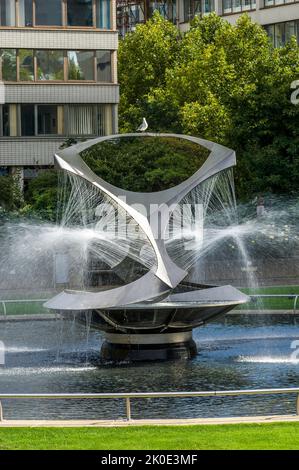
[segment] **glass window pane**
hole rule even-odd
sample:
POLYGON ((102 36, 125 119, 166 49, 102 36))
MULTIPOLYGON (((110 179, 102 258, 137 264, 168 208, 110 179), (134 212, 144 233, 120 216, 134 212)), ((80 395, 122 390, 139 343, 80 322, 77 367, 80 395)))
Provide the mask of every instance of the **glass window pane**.
POLYGON ((214 0, 204 0, 204 13, 209 13, 215 10, 214 5, 214 0))
POLYGON ((190 21, 190 20, 192 16, 191 5, 191 0, 184 0, 184 21, 186 22, 190 21))
POLYGON ((15 26, 15 0, 0 0, 0 26, 15 26))
POLYGON ((93 15, 92 0, 67 0, 67 18, 69 26, 84 26, 89 27, 93 26, 93 15))
POLYGON ((21 49, 19 51, 20 74, 20 80, 23 81, 33 81, 34 79, 34 67, 33 54, 33 50, 21 49))
POLYGON ((265 26, 265 29, 270 39, 270 41, 274 47, 275 45, 275 30, 274 25, 269 25, 265 26))
POLYGON ((280 47, 284 45, 285 43, 285 24, 283 23, 277 23, 279 24, 275 24, 275 47, 280 47))
POLYGON ((195 15, 200 15, 201 13, 201 0, 194 0, 193 10, 192 13, 192 17, 197 16, 195 15))
POLYGON ((237 12, 241 11, 241 0, 232 0, 232 6, 233 12, 237 12))
POLYGON ((232 10, 232 0, 223 0, 223 13, 230 13, 232 10))
POLYGON ((62 25, 62 13, 61 0, 35 0, 36 10, 36 25, 58 25, 58 26, 62 25))
POLYGON ((16 81, 17 77, 16 62, 16 50, 14 49, 2 49, 0 54, 1 58, 2 70, 2 80, 5 81, 16 81))
POLYGON ((101 82, 111 82, 111 55, 110 51, 98 51, 96 52, 97 64, 97 80, 101 82))
POLYGON ((19 0, 19 26, 24 26, 31 27, 33 24, 33 15, 32 0, 19 0))
POLYGON ((264 0, 264 5, 265 7, 269 6, 273 6, 274 4, 274 0, 264 0))
POLYGON ((37 63, 37 80, 64 80, 64 62, 63 51, 56 50, 56 51, 44 50, 36 51, 37 63))
POLYGON ((24 136, 34 136, 35 134, 35 118, 34 105, 21 105, 21 135, 24 136))
POLYGON ((97 108, 97 122, 98 132, 97 132, 99 136, 105 135, 105 106, 101 105, 100 104, 97 108))
POLYGON ((252 8, 251 4, 251 0, 242 0, 242 11, 246 11, 251 9, 252 8))
POLYGON ((290 40, 292 36, 296 36, 296 26, 295 21, 290 21, 285 23, 285 40, 286 42, 290 41, 290 40))
POLYGON ((97 28, 108 29, 112 28, 111 27, 111 5, 110 0, 96 0, 96 24, 97 28))
POLYGON ((69 80, 94 80, 94 51, 68 51, 68 76, 69 80))
POLYGON ((39 105, 38 108, 38 134, 45 135, 53 134, 57 134, 57 106, 53 105, 39 105))
POLYGON ((76 136, 77 135, 90 135, 95 134, 94 129, 94 107, 91 105, 87 106, 69 106, 67 123, 68 127, 68 134, 76 136))
POLYGON ((10 120, 9 109, 9 105, 3 105, 2 108, 2 132, 3 136, 10 136, 10 120))

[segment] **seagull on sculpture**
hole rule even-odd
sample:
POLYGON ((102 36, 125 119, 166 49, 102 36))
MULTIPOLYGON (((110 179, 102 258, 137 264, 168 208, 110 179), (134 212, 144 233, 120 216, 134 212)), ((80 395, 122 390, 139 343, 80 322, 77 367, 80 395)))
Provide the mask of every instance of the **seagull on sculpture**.
POLYGON ((148 124, 146 120, 146 118, 143 118, 142 124, 138 127, 137 132, 145 132, 148 128, 148 124))

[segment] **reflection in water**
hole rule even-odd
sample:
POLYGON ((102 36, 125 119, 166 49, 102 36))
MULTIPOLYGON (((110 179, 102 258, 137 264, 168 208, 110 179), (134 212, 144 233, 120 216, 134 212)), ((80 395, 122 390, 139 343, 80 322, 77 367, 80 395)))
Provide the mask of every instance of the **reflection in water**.
MULTIPOLYGON (((193 360, 176 362, 110 365, 97 363, 102 340, 100 332, 87 328, 88 339, 86 333, 86 326, 70 320, 65 320, 63 325, 59 322, 43 321, 7 323, 0 323, 0 339, 4 340, 6 348, 6 365, 0 368, 0 391, 6 393, 116 392, 141 391, 182 391, 285 387, 299 386, 299 360, 291 357, 293 351, 291 344, 299 335, 298 329, 289 317, 266 318, 263 325, 245 316, 241 317, 233 316, 225 321, 218 321, 196 330, 194 335, 198 348, 198 354, 193 360)), ((295 413, 295 396, 265 396, 254 398, 250 397, 132 400, 133 418, 182 417, 201 417, 288 413, 295 413)), ((49 401, 3 401, 6 418, 120 418, 125 416, 124 400, 49 401)))

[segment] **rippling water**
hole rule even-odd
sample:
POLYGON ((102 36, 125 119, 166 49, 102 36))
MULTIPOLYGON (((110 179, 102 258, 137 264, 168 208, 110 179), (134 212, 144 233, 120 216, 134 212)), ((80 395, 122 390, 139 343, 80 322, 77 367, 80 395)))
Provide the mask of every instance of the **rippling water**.
MULTIPOLYGON (((215 322, 194 331, 194 337, 198 347, 198 355, 193 360, 177 362, 109 365, 98 365, 98 355, 102 340, 101 333, 92 330, 87 338, 85 326, 73 321, 42 321, 7 323, 0 323, 0 340, 4 341, 6 349, 6 364, 0 368, 0 392, 10 393, 113 392, 162 391, 181 391, 287 387, 299 386, 299 357, 294 356, 294 341, 299 340, 299 328, 290 316, 254 319, 249 316, 234 316, 222 321, 215 322)), ((295 396, 277 396, 247 397, 132 400, 132 418, 183 417, 202 417, 288 413, 295 413, 295 396)), ((97 400, 73 401, 3 401, 5 418, 98 418, 121 418, 125 416, 124 400, 111 400, 104 401, 97 400)))

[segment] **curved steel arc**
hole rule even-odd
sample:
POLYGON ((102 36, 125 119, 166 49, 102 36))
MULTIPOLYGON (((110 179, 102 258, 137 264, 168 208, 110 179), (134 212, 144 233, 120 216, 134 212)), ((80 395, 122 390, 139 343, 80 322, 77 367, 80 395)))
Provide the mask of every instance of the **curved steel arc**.
POLYGON ((94 293, 86 292, 66 291, 46 303, 47 308, 69 310, 77 310, 110 307, 138 302, 159 297, 178 285, 188 273, 176 265, 169 256, 164 243, 163 236, 168 220, 165 216, 165 208, 178 203, 196 186, 212 176, 236 164, 235 152, 228 148, 206 140, 191 136, 175 134, 136 133, 100 137, 86 142, 80 143, 58 152, 55 156, 56 163, 61 169, 74 174, 86 180, 110 197, 134 219, 148 238, 155 252, 157 260, 157 266, 144 276, 133 283, 111 290, 94 293), (185 181, 174 187, 163 191, 151 193, 138 193, 121 189, 112 185, 96 175, 85 163, 80 156, 81 152, 95 145, 109 140, 125 138, 127 137, 169 137, 182 139, 190 141, 209 149, 211 153, 200 169, 193 175, 185 181), (146 215, 131 205, 139 204, 146 209, 146 215))

